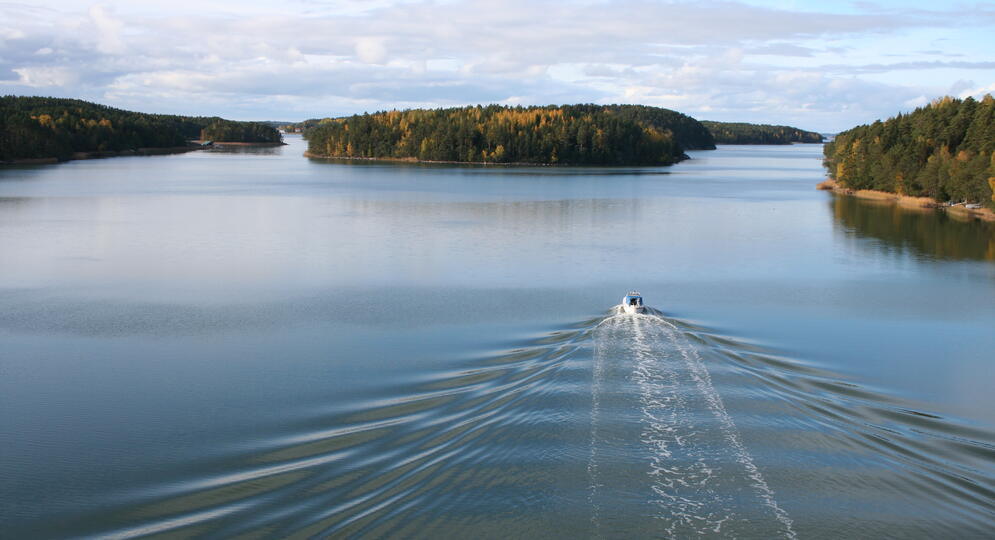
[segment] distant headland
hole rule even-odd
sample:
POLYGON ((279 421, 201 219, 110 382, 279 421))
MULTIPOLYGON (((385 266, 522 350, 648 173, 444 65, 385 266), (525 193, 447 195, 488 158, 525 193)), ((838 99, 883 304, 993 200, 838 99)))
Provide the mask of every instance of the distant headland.
POLYGON ((200 144, 190 142, 197 139, 219 143, 245 143, 269 145, 282 144, 279 130, 261 123, 232 121, 216 117, 199 117, 138 113, 73 99, 36 97, 2 96, 0 100, 0 163, 39 163, 127 155, 148 155, 183 152, 205 148, 200 144))
POLYGON ((817 132, 807 131, 792 126, 742 123, 719 122, 706 120, 701 122, 710 132, 714 137, 716 144, 771 145, 784 145, 796 143, 822 143, 824 139, 823 135, 817 132))

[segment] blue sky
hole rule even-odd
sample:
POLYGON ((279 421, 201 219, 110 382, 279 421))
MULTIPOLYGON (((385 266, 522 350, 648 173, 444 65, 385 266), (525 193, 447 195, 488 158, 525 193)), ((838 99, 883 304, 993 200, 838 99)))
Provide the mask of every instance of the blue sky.
POLYGON ((395 108, 485 104, 637 103, 672 108, 701 119, 789 124, 830 133, 908 110, 943 95, 974 96, 995 92, 995 2, 964 3, 884 1, 838 3, 766 0, 711 2, 635 1, 457 0, 285 0, 281 2, 161 0, 89 2, 50 0, 43 2, 0 2, 0 93, 76 97, 133 110, 186 114, 214 114, 237 119, 297 120, 395 108))

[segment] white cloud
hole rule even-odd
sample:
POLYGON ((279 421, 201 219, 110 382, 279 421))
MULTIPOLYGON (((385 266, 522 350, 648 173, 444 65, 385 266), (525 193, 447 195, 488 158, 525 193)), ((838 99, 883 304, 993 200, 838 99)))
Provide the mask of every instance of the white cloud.
POLYGON ((71 69, 64 67, 24 67, 11 70, 19 76, 17 83, 23 85, 34 88, 51 87, 59 87, 69 85, 78 81, 78 75, 71 69))
POLYGON ((357 39, 355 47, 357 57, 362 61, 369 64, 382 64, 386 63, 387 57, 387 49, 383 38, 367 37, 362 37, 357 39))
POLYGON ((994 82, 985 86, 970 88, 960 92, 959 97, 964 98, 971 97, 980 98, 987 94, 995 94, 995 82, 994 82))
POLYGON ((123 27, 123 23, 111 16, 106 7, 98 4, 93 6, 89 10, 89 15, 93 22, 96 28, 97 47, 98 51, 109 54, 121 54, 125 52, 125 45, 121 36, 121 31, 123 27))
POLYGON ((0 28, 0 39, 7 40, 13 40, 22 39, 26 36, 25 32, 15 28, 5 27, 7 28, 0 28))
POLYGON ((905 108, 909 109, 921 107, 926 105, 931 101, 928 97, 924 95, 920 95, 910 99, 908 99, 902 102, 905 108))

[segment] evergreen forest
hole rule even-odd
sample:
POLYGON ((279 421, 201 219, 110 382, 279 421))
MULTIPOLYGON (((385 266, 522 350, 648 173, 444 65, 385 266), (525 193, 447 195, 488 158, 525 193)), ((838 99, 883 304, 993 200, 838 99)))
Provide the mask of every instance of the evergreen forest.
POLYGON ((40 158, 69 159, 75 152, 115 152, 148 148, 165 148, 185 146, 191 140, 205 135, 217 142, 280 142, 280 135, 277 130, 264 124, 231 121, 215 117, 192 117, 132 112, 74 99, 35 97, 3 96, 0 100, 0 161, 40 158))
POLYGON ((707 121, 700 122, 711 132, 716 144, 748 144, 777 145, 797 143, 819 143, 823 142, 823 136, 818 133, 799 129, 791 126, 707 121))
POLYGON ((983 203, 995 209, 995 99, 987 94, 982 100, 945 98, 939 99, 908 114, 902 114, 890 119, 856 127, 837 135, 834 141, 826 144, 824 150, 824 161, 830 176, 845 188, 877 190, 918 197, 931 197, 941 202, 949 201, 983 203))
POLYGON ((463 108, 396 110, 319 121, 304 131, 309 145, 308 155, 319 157, 385 158, 433 161, 588 165, 669 165, 686 158, 685 149, 714 149, 714 141, 706 128, 693 118, 670 110, 652 107, 623 105, 583 105, 515 107, 478 105, 463 108))

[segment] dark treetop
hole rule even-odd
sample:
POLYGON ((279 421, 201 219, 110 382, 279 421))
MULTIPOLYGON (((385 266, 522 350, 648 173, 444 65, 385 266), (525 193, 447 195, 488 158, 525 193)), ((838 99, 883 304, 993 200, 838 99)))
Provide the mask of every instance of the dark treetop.
POLYGON ((697 120, 674 111, 652 107, 624 105, 599 106, 593 105, 510 107, 491 105, 447 109, 391 111, 311 122, 306 134, 309 144, 309 155, 325 157, 382 158, 461 162, 515 163, 587 165, 668 165, 685 158, 684 149, 714 149, 712 137, 697 120))
POLYGON ((995 99, 987 94, 982 100, 943 98, 907 114, 857 127, 841 133, 824 148, 825 163, 831 177, 847 188, 879 190, 913 196, 926 196, 942 201, 963 201, 985 203, 994 208, 993 193, 995 189, 995 99))
POLYGON ((819 143, 823 142, 823 136, 818 133, 799 129, 791 126, 707 121, 700 122, 710 131, 715 140, 716 144, 764 144, 819 143))
POLYGON ((43 158, 68 159, 74 152, 112 152, 151 148, 164 148, 184 146, 188 140, 203 136, 219 142, 280 142, 279 132, 273 128, 262 124, 247 122, 237 122, 214 117, 190 117, 132 112, 78 100, 57 98, 4 96, 0 98, 0 160, 43 158))

